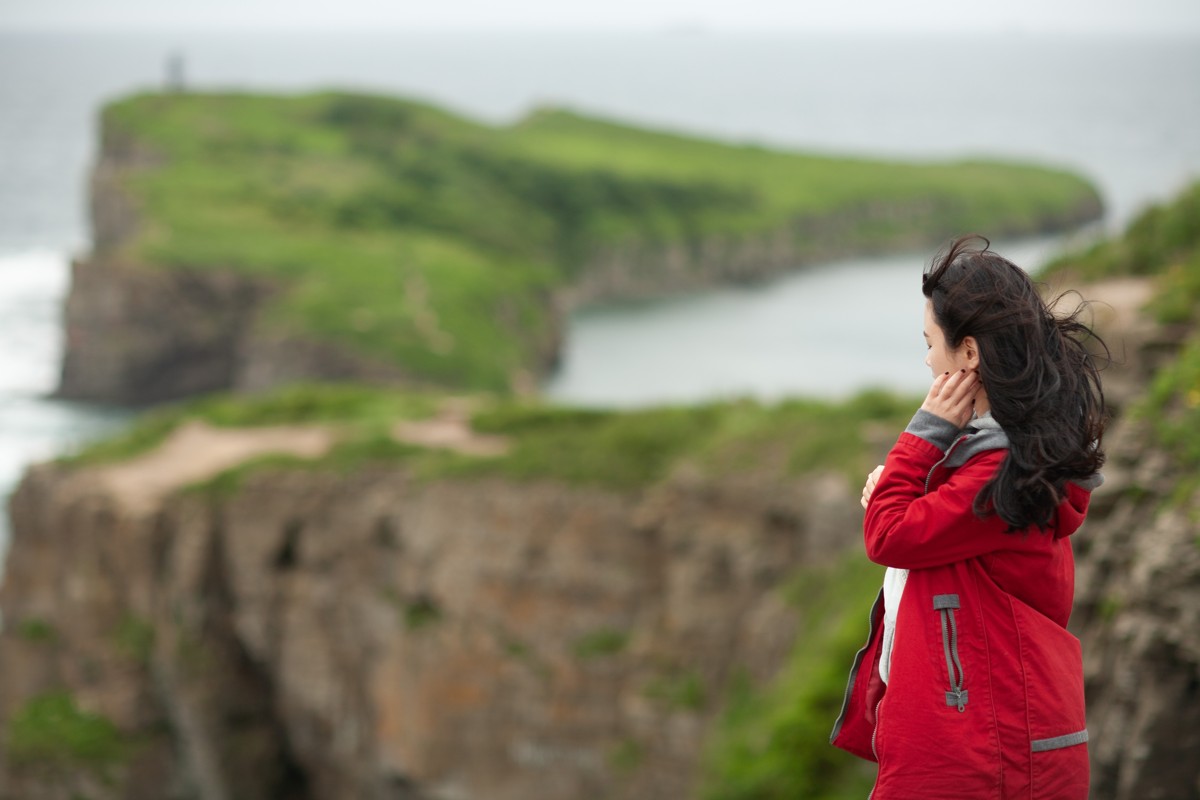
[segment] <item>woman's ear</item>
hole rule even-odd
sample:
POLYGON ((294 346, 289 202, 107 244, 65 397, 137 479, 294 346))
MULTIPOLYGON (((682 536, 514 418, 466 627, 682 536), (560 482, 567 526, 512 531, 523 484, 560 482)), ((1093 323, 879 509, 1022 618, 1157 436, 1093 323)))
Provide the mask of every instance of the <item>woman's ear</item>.
POLYGON ((966 361, 967 367, 974 370, 978 370, 980 361, 978 344, 973 336, 965 336, 960 346, 963 351, 966 361))

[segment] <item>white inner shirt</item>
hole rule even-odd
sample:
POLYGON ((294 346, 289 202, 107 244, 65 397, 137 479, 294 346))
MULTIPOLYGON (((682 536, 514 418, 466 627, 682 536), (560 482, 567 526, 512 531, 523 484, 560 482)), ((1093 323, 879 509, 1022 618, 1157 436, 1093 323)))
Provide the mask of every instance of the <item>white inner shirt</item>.
POLYGON ((890 661, 895 635, 897 612, 908 575, 908 570, 888 567, 885 572, 883 583, 884 603, 884 627, 879 669, 880 675, 885 684, 889 681, 890 661))

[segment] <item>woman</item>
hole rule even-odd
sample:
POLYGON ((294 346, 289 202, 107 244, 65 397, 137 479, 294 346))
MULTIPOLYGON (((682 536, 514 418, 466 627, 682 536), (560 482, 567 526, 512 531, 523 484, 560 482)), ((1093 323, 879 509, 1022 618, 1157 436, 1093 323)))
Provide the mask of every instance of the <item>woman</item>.
POLYGON ((1105 421, 1104 400, 1089 342, 1104 346, 1075 315, 1056 318, 1024 271, 965 236, 937 257, 924 276, 926 361, 935 377, 927 398, 882 465, 869 475, 863 491, 865 545, 869 559, 888 568, 872 613, 869 640, 854 660, 843 710, 831 735, 832 744, 880 764, 872 799, 1052 798, 1085 800, 1089 791, 1081 652, 1078 640, 1066 630, 1073 597, 1074 567, 1070 537, 1082 523, 1104 457, 1099 445, 1105 421))

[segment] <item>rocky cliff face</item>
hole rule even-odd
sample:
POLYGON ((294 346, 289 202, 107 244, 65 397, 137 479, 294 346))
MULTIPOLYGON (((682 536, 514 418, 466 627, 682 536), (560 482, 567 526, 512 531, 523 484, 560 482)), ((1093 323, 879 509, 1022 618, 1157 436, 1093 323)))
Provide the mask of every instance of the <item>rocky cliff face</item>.
MULTIPOLYGON (((1200 796, 1200 620, 1200 541, 1197 524, 1200 494, 1178 495, 1179 479, 1191 477, 1155 441, 1151 420, 1123 413, 1107 437, 1106 483, 1097 493, 1083 535, 1077 537, 1077 593, 1072 625, 1084 644, 1093 795, 1098 800, 1172 800, 1200 796)), ((1124 362, 1109 372, 1106 388, 1119 411, 1128 411, 1140 398, 1156 371, 1178 353, 1185 329, 1157 326, 1143 317, 1127 314, 1103 320, 1106 336, 1124 362)), ((1125 280, 1108 283, 1103 289, 1118 307, 1134 308, 1149 296, 1145 281, 1125 280)))
POLYGON ((356 798, 519 799, 688 797, 707 733, 735 674, 760 682, 774 673, 792 644, 797 614, 776 590, 797 565, 819 562, 856 545, 856 502, 843 478, 709 481, 684 472, 641 494, 494 479, 421 482, 395 467, 342 476, 312 471, 264 471, 230 496, 178 491, 155 505, 130 503, 101 473, 49 465, 31 470, 13 499, 14 539, 0 601, 6 625, 0 639, 0 718, 9 722, 0 798, 356 798), (63 732, 104 720, 110 746, 81 747, 63 732), (48 696, 69 707, 48 720, 37 716, 48 696))

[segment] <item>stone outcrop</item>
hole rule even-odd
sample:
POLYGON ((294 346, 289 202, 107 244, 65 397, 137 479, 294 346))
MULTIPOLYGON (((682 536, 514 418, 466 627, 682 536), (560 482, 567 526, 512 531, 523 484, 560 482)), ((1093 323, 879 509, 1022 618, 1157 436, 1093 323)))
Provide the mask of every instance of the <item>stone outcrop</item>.
POLYGON ((8 761, 0 772, 0 798, 330 798, 468 800, 687 797, 692 793, 706 736, 735 674, 761 683, 775 673, 793 643, 797 611, 777 591, 798 565, 821 563, 855 545, 858 516, 852 490, 841 477, 709 480, 682 469, 658 486, 636 493, 489 478, 419 481, 399 467, 366 469, 350 476, 307 470, 257 471, 234 493, 175 492, 154 507, 128 502, 102 471, 45 464, 30 471, 12 500, 14 538, 0 601, 6 625, 0 637, 0 719, 11 721, 46 693, 66 687, 80 710, 112 721, 123 745, 122 754, 99 766, 70 751, 8 761))
POLYGON ((231 274, 202 274, 147 270, 99 258, 73 264, 71 288, 65 307, 65 351, 59 395, 66 398, 136 405, 166 401, 234 386, 242 360, 241 352, 267 288, 231 274))
MULTIPOLYGON (((1077 541, 1077 592, 1072 624, 1084 647, 1093 795, 1098 800, 1171 800, 1200 797, 1200 771, 1196 766, 1200 751, 1200 540, 1196 537, 1200 492, 1179 496, 1179 482, 1193 477, 1156 444, 1152 420, 1124 412, 1107 437, 1106 483, 1096 494, 1088 521, 1077 541)), ((1156 325, 1133 311, 1149 297, 1148 282, 1131 279, 1110 282, 1092 294, 1111 301, 1117 313, 1099 309, 1102 330, 1122 362, 1107 373, 1106 387, 1117 410, 1128 411, 1141 397, 1156 371, 1178 353, 1184 331, 1156 325)))

